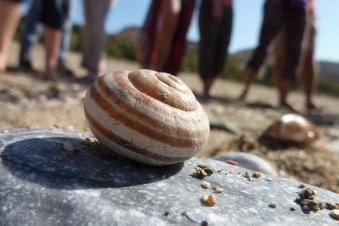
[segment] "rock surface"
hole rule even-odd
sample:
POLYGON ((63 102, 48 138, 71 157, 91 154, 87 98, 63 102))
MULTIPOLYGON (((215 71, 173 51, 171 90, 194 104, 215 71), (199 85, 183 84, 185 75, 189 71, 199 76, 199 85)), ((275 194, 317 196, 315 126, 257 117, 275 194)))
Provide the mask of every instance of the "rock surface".
MULTIPOLYGON (((105 159, 94 154, 82 141, 91 134, 83 134, 56 129, 52 131, 41 129, 22 129, 18 130, 0 130, 0 225, 163 225, 239 225, 338 225, 337 221, 331 218, 328 210, 322 210, 315 213, 305 214, 295 202, 300 190, 299 183, 272 176, 263 175, 259 178, 253 178, 249 181, 247 175, 252 173, 245 169, 212 160, 194 158, 182 164, 165 167, 151 167, 136 163, 118 156, 113 156, 105 159), (214 170, 213 174, 202 179, 223 188, 223 192, 215 193, 212 188, 206 189, 201 187, 202 180, 195 177, 195 167, 200 164, 207 165, 214 170), (214 194, 216 198, 216 203, 213 207, 205 206, 200 202, 203 194, 214 194), (71 142, 76 151, 70 151, 63 148, 63 142, 71 142), (275 209, 268 207, 273 202, 277 204, 275 209), (295 207, 296 211, 290 211, 291 207, 295 207)), ((335 203, 339 201, 339 195, 319 188, 312 187, 317 193, 318 199, 328 202, 335 203)))

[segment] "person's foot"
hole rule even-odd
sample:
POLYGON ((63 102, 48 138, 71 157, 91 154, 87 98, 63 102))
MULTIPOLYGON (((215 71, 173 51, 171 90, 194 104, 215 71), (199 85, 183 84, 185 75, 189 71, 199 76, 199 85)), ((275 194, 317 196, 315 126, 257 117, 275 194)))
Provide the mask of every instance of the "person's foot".
POLYGON ((56 82, 57 82, 58 74, 55 72, 45 72, 43 76, 43 80, 47 81, 56 82))
POLYGON ((246 100, 247 94, 247 90, 244 90, 237 99, 237 100, 242 102, 246 100))
POLYGON ((293 112, 294 113, 298 113, 298 112, 292 105, 287 102, 280 102, 279 106, 282 108, 287 109, 289 111, 293 112))
MULTIPOLYGON (((204 94, 203 98, 206 100, 210 99, 211 97, 211 88, 214 81, 214 79, 211 79, 209 78, 205 80, 204 79, 203 86, 204 93, 203 96, 204 94)), ((207 76, 210 77, 214 77, 212 76, 207 76)))
POLYGON ((72 70, 66 66, 66 65, 63 61, 59 61, 57 69, 58 70, 58 74, 59 72, 61 76, 62 75, 66 77, 73 78, 75 76, 72 70))
POLYGON ((33 67, 30 59, 28 56, 20 55, 19 62, 19 69, 24 72, 27 73, 34 73, 36 72, 33 67))
POLYGON ((313 102, 310 102, 306 104, 305 107, 305 111, 308 113, 316 112, 320 112, 321 110, 320 108, 316 106, 313 102))
POLYGON ((6 68, 5 60, 2 59, 2 57, 0 57, 0 73, 5 72, 6 68))
POLYGON ((97 75, 93 73, 89 73, 88 75, 84 77, 79 79, 78 82, 83 85, 89 85, 95 81, 97 77, 97 75))

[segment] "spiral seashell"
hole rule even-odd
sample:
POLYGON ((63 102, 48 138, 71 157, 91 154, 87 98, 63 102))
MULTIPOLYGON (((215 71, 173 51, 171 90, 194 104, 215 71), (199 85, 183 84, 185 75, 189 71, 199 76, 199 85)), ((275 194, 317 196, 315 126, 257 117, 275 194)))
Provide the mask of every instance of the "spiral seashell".
POLYGON ((149 70, 140 70, 136 71, 119 71, 112 74, 110 73, 100 77, 88 88, 84 101, 84 111, 90 127, 94 135, 107 147, 114 152, 137 161, 152 165, 167 165, 185 161, 195 155, 208 140, 209 132, 209 122, 207 116, 202 107, 197 101, 191 90, 178 78, 166 73, 160 73, 149 70))
POLYGON ((294 142, 303 145, 309 145, 315 142, 317 142, 321 139, 320 134, 316 126, 306 119, 301 116, 294 114, 287 114, 282 116, 279 120, 275 122, 266 130, 264 134, 266 135, 285 142, 294 142))

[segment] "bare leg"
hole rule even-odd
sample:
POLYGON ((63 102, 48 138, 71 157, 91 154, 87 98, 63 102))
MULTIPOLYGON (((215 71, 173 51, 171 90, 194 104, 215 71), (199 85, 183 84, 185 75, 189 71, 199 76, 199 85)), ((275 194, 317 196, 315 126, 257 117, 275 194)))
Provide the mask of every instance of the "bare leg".
POLYGON ((256 74, 258 74, 250 68, 248 66, 246 69, 245 67, 244 73, 243 73, 245 77, 245 84, 242 92, 238 99, 238 100, 243 101, 245 100, 249 91, 250 87, 256 78, 256 74))
POLYGON ((160 15, 159 14, 160 20, 157 26, 157 33, 155 41, 155 56, 152 57, 151 62, 151 69, 157 70, 161 71, 164 66, 167 59, 170 48, 171 43, 174 35, 175 29, 177 26, 179 14, 181 9, 181 5, 180 0, 162 0, 161 4, 160 15))
POLYGON ((44 42, 46 54, 46 64, 45 73, 46 79, 55 80, 56 80, 55 72, 58 64, 59 55, 60 51, 60 46, 62 38, 62 31, 51 27, 45 26, 44 31, 44 42))
POLYGON ((204 97, 209 98, 210 96, 210 90, 214 82, 214 79, 212 78, 208 78, 207 76, 207 79, 203 81, 204 97))
POLYGON ((85 85, 92 83, 98 76, 103 74, 106 70, 106 63, 104 59, 104 51, 106 43, 106 36, 104 27, 104 23, 110 8, 112 1, 110 0, 102 0, 98 1, 88 0, 84 0, 84 13, 85 19, 84 34, 85 38, 83 56, 82 62, 82 66, 87 69, 87 75, 80 80, 79 82, 85 85))
MULTIPOLYGON (((305 107, 306 111, 312 111, 317 109, 317 108, 313 101, 313 95, 315 91, 315 72, 313 56, 314 55, 313 46, 307 46, 307 50, 304 52, 302 61, 301 70, 301 77, 303 81, 304 86, 305 100, 305 107)), ((315 31, 314 27, 309 27, 309 28, 305 31, 310 33, 308 34, 307 35, 308 41, 308 45, 314 45, 314 41, 315 31)))
POLYGON ((274 49, 275 53, 272 72, 273 72, 273 76, 275 84, 278 90, 279 98, 279 106, 286 108, 291 111, 293 112, 297 112, 295 108, 287 102, 287 97, 292 84, 287 80, 284 77, 284 70, 286 62, 285 53, 284 48, 285 50, 285 33, 283 30, 276 39, 274 45, 274 49))
POLYGON ((290 80, 282 78, 280 82, 279 80, 279 88, 278 86, 279 92, 279 106, 282 107, 286 108, 290 111, 294 112, 298 112, 289 102, 288 104, 287 98, 289 93, 292 88, 292 83, 290 80))
POLYGON ((9 48, 16 28, 20 18, 20 3, 18 3, 7 1, 0 1, 0 71, 4 71, 6 67, 9 48))
POLYGON ((313 97, 315 86, 314 88, 315 75, 314 71, 313 58, 312 54, 308 52, 309 53, 306 53, 304 65, 303 63, 302 67, 302 71, 301 73, 304 85, 305 99, 305 105, 306 111, 311 111, 315 109, 316 109, 316 107, 313 101, 313 97))

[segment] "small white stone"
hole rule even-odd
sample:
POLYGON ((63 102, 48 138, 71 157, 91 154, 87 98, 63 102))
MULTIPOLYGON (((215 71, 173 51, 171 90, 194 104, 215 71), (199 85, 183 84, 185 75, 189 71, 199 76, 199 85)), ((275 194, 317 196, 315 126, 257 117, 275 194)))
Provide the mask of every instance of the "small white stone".
POLYGON ((214 191, 218 193, 222 193, 224 190, 221 186, 217 185, 216 184, 213 188, 214 191))
POLYGON ((210 183, 206 181, 202 181, 201 185, 204 189, 208 189, 212 186, 211 185, 210 183))
POLYGON ((336 220, 339 220, 339 210, 337 209, 335 209, 331 211, 330 214, 331 217, 336 220))

